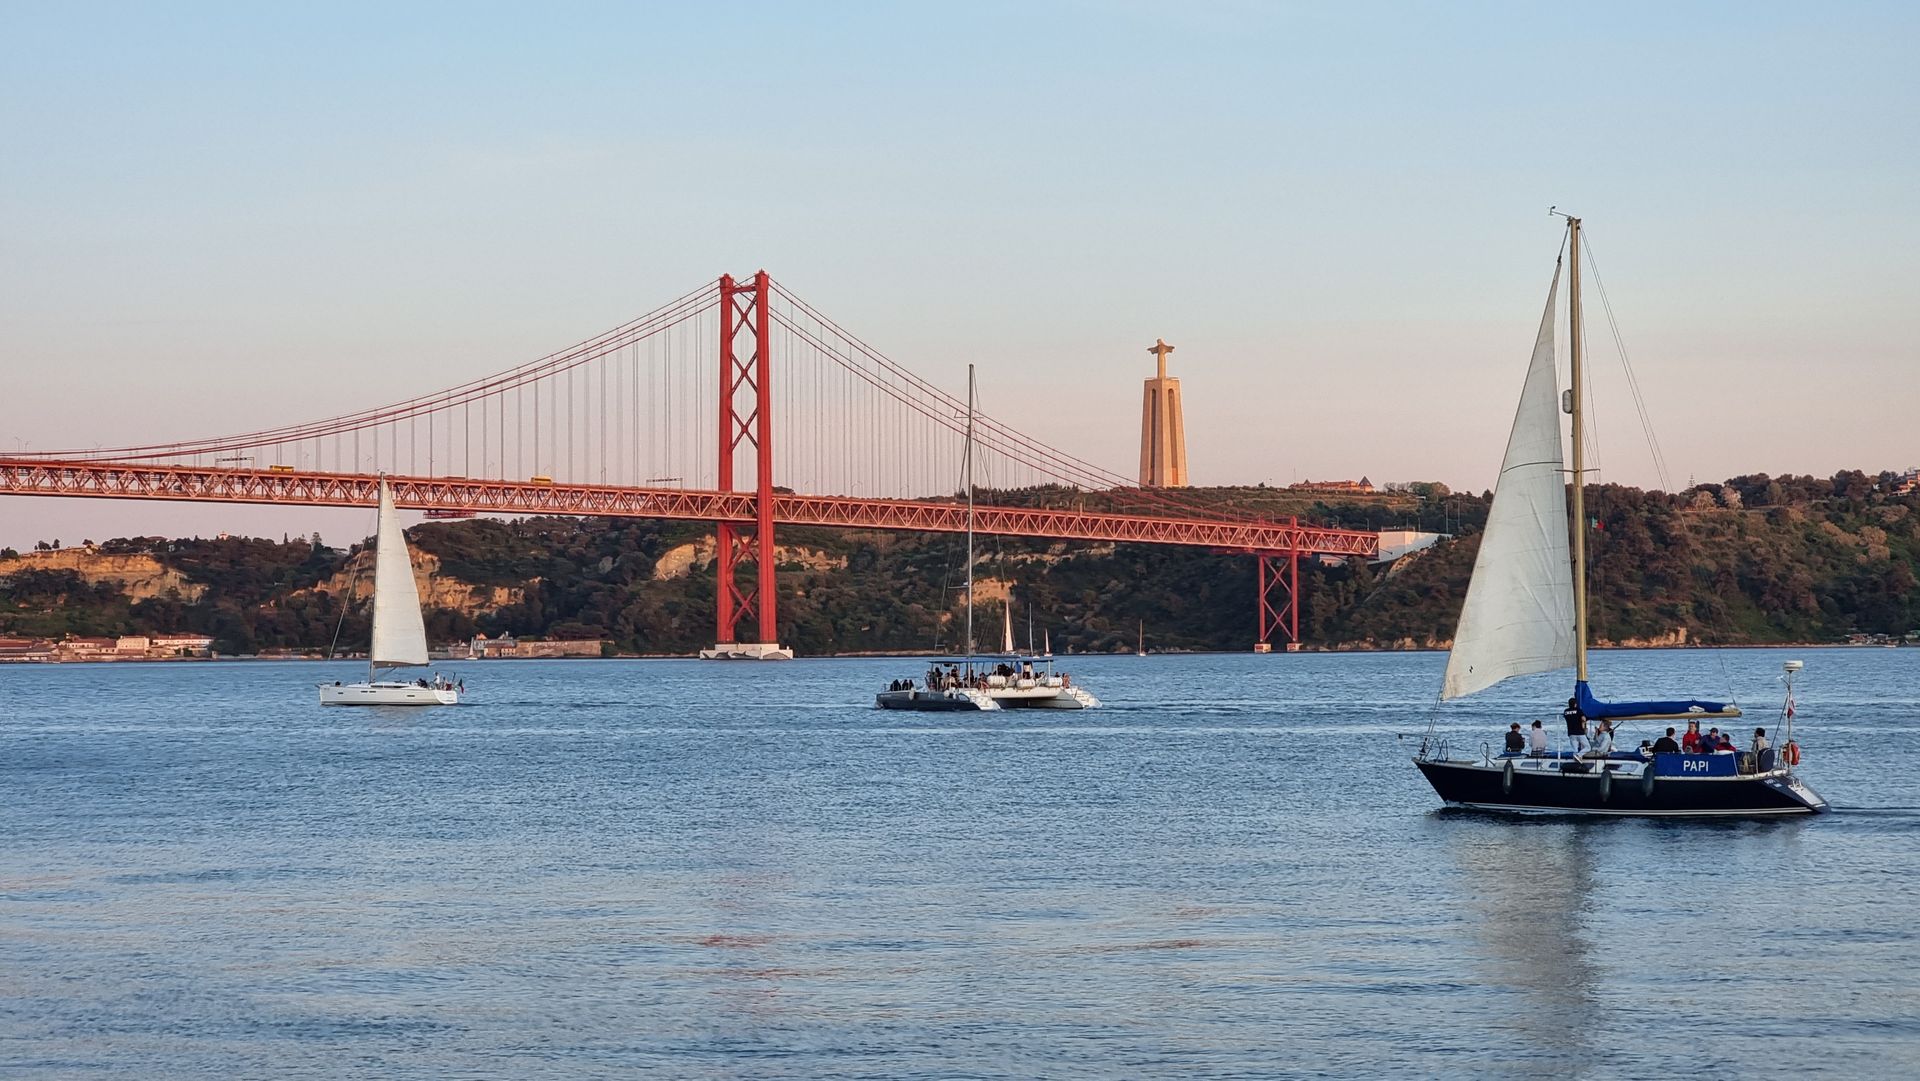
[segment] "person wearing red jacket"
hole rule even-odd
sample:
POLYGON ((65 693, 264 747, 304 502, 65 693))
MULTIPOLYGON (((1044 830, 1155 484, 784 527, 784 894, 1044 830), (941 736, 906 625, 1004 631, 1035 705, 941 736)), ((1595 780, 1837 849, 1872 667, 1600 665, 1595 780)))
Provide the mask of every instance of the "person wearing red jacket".
POLYGON ((1702 747, 1702 739, 1698 721, 1688 721, 1687 729, 1681 740, 1681 748, 1683 752, 1692 754, 1703 753, 1707 748, 1702 747))

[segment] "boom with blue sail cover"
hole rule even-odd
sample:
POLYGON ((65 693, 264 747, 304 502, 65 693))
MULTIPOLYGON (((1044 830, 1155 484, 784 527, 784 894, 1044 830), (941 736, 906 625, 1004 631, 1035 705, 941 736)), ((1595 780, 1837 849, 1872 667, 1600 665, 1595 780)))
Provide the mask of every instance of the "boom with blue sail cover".
POLYGON ((1728 703, 1694 699, 1608 702, 1597 699, 1593 694, 1588 682, 1577 681, 1575 699, 1580 712, 1589 719, 1602 720, 1643 719, 1699 719, 1742 716, 1738 707, 1728 703))

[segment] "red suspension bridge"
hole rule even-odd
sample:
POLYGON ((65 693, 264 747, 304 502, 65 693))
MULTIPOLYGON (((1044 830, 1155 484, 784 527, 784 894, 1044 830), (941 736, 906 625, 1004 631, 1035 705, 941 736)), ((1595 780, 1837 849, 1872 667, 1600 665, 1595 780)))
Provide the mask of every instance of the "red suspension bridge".
MULTIPOLYGON (((446 516, 483 513, 621 516, 713 522, 716 529, 717 643, 777 642, 774 538, 779 525, 950 532, 966 530, 967 518, 957 490, 966 403, 891 361, 762 273, 741 281, 728 276, 613 330, 505 372, 375 409, 238 435, 85 451, 49 451, 0 458, 0 494, 324 506, 372 506, 383 474, 400 505, 446 516), (741 585, 746 565, 756 566, 749 590, 741 585)), ((1256 649, 1279 637, 1298 643, 1299 562, 1303 555, 1373 556, 1376 535, 1225 512, 1178 490, 1148 489, 982 415, 975 414, 976 532, 1014 537, 1197 546, 1257 559, 1256 649), (995 504, 995 492, 1044 487, 1041 506, 995 504)))

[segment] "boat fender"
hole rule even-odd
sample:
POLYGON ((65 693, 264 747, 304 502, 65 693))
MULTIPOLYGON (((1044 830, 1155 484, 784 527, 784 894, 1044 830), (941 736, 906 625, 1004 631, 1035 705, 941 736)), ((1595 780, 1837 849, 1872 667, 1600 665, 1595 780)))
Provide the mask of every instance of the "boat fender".
POLYGON ((1797 766, 1802 760, 1801 752, 1796 742, 1788 741, 1782 749, 1781 758, 1784 763, 1789 766, 1797 766))
POLYGON ((1610 795, 1612 772, 1603 769, 1600 773, 1598 791, 1600 800, 1603 804, 1609 801, 1610 795))
POLYGON ((1650 763, 1642 774, 1641 783, 1641 790, 1643 798, 1651 799, 1656 781, 1656 774, 1650 763))
POLYGON ((1515 773, 1515 764, 1510 758, 1504 765, 1502 780, 1503 794, 1511 795, 1515 773))

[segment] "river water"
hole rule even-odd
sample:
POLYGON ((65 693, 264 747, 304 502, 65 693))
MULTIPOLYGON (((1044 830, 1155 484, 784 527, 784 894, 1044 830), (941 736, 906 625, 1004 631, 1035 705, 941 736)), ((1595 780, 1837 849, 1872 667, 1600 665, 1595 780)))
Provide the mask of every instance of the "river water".
MULTIPOLYGON (((723 666, 693 662, 493 662, 462 665, 472 704, 417 712, 317 708, 312 682, 355 677, 353 665, 245 663, 7 667, 0 682, 0 1076, 40 1078, 529 1078, 533 1077, 874 1078, 1920 1076, 1920 768, 1920 649, 1601 652, 1593 675, 1600 694, 1735 692, 1753 723, 1775 728, 1783 658, 1806 660, 1799 718, 1805 776, 1837 809, 1816 819, 1735 823, 1505 819, 1443 810, 1409 762, 1445 663, 1438 654, 1085 658, 1071 670, 1109 706, 1081 714, 902 715, 871 710, 871 690, 919 665, 870 659, 723 666)), ((1508 720, 1556 717, 1564 676, 1516 681, 1440 712, 1456 747, 1496 740, 1508 720)))

